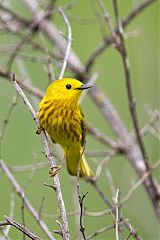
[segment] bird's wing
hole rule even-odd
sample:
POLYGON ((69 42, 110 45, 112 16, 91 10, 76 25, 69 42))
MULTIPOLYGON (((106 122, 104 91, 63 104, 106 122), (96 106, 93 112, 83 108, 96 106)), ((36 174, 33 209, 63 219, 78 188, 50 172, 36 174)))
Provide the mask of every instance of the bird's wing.
POLYGON ((82 138, 81 143, 82 147, 84 147, 86 142, 86 125, 84 115, 81 109, 80 108, 81 114, 81 128, 82 138))

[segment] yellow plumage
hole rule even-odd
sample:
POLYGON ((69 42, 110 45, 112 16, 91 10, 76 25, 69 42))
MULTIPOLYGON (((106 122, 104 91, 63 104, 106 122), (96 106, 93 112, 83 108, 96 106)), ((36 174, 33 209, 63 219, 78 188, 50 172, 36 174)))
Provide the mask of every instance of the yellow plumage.
POLYGON ((78 101, 84 89, 88 88, 91 86, 84 85, 79 81, 75 79, 66 78, 52 82, 47 89, 46 93, 40 103, 38 116, 40 123, 41 127, 46 130, 51 138, 52 142, 57 143, 61 145, 64 151, 65 156, 68 170, 70 174, 76 176, 79 163, 80 161, 80 177, 86 177, 93 176, 93 173, 88 164, 83 154, 83 150, 85 142, 86 134, 86 127, 83 113, 79 105, 78 101))

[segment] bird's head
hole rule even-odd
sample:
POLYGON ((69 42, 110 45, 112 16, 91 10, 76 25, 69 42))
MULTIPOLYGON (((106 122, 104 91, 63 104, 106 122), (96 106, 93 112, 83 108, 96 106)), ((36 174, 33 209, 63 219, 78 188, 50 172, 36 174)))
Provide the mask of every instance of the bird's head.
POLYGON ((47 89, 46 94, 47 97, 50 97, 56 99, 74 99, 78 101, 83 91, 83 90, 93 87, 90 85, 86 85, 79 81, 75 79, 67 78, 63 78, 65 79, 56 80, 52 83, 51 83, 47 89))

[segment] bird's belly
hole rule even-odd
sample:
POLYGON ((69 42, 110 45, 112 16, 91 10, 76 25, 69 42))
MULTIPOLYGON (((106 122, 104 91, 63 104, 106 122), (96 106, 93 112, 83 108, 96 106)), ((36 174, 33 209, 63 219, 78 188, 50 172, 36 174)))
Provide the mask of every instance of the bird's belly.
POLYGON ((69 123, 68 121, 63 121, 65 120, 60 117, 57 119, 52 120, 52 122, 46 129, 51 138, 54 142, 58 143, 63 147, 65 148, 77 142, 81 142, 82 137, 81 132, 81 130, 79 124, 73 122, 69 123))

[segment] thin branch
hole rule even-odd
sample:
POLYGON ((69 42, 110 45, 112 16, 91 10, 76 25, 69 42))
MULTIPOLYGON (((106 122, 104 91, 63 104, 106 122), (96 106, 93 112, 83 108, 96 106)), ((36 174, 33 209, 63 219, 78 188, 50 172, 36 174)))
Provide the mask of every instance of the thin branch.
POLYGON ((67 63, 69 56, 71 48, 72 40, 72 32, 70 24, 67 17, 64 12, 61 8, 59 8, 59 12, 60 12, 66 24, 68 31, 68 42, 66 50, 66 52, 62 67, 61 72, 59 76, 59 79, 62 79, 64 75, 67 64, 67 63))
MULTIPOLYGON (((97 212, 94 212, 83 210, 83 216, 94 217, 101 217, 106 215, 110 215, 111 214, 111 210, 109 209, 105 209, 105 210, 97 212)), ((55 215, 48 213, 43 213, 43 217, 50 218, 59 218, 59 214, 53 214, 55 215)), ((79 216, 80 215, 80 211, 70 211, 72 212, 67 212, 67 216, 69 217, 77 215, 79 216)))
POLYGON ((152 128, 154 126, 156 122, 160 120, 160 112, 156 110, 152 113, 152 114, 149 120, 145 125, 140 131, 141 136, 143 136, 144 137, 149 130, 151 126, 152 128))
POLYGON ((82 234, 84 240, 86 240, 85 232, 85 228, 83 224, 83 205, 84 199, 88 193, 87 191, 86 193, 82 195, 82 198, 79 194, 79 198, 80 210, 80 230, 82 234))
POLYGON ((105 171, 105 174, 108 180, 110 189, 111 189, 112 197, 112 199, 115 199, 116 193, 116 187, 114 183, 112 175, 109 170, 108 167, 105 171))
MULTIPOLYGON (((31 231, 25 226, 21 224, 9 217, 5 216, 6 220, 6 222, 4 222, 4 225, 2 225, 3 226, 6 224, 6 225, 10 225, 13 226, 27 236, 31 239, 34 240, 41 240, 40 238, 31 231)), ((1 226, 1 224, 0 225, 1 226)))
MULTIPOLYGON (((110 230, 115 229, 115 224, 108 226, 95 231, 96 232, 94 232, 88 236, 87 236, 86 240, 89 240, 95 237, 100 234, 110 230)), ((119 226, 125 225, 123 224, 128 221, 125 220, 120 222, 119 221, 119 226)))
MULTIPOLYGON (((120 18, 117 0, 113 0, 113 2, 115 14, 117 25, 118 30, 118 34, 120 38, 120 42, 119 47, 118 49, 121 55, 123 61, 123 65, 125 74, 126 85, 128 98, 128 102, 132 121, 134 128, 138 144, 139 147, 143 157, 143 161, 144 161, 146 167, 146 171, 149 171, 150 168, 149 161, 146 151, 143 141, 142 136, 141 138, 139 124, 136 110, 135 101, 134 97, 133 96, 131 82, 130 68, 129 64, 129 60, 126 49, 124 36, 122 23, 120 18)), ((157 188, 151 175, 148 176, 150 186, 152 186, 152 193, 150 193, 150 196, 154 204, 154 207, 158 218, 160 221, 160 210, 159 205, 160 199, 160 195, 158 192, 157 188), (155 195, 153 197, 153 193, 154 191, 155 195)))
POLYGON ((39 212, 39 219, 41 219, 42 211, 42 210, 44 206, 45 197, 43 196, 40 203, 39 212))
POLYGON ((141 3, 137 4, 137 6, 135 6, 135 7, 130 13, 123 21, 122 19, 122 25, 124 29, 137 15, 138 15, 146 9, 144 8, 146 8, 151 4, 157 1, 158 2, 157 0, 145 0, 141 3))
MULTIPOLYGON (((70 237, 69 231, 68 224, 65 207, 61 190, 60 181, 59 183, 58 173, 53 179, 53 185, 56 186, 55 189, 56 194, 60 211, 61 220, 62 222, 61 227, 62 225, 61 231, 64 239, 68 240, 70 237)), ((39 126, 39 122, 37 116, 37 115, 34 110, 27 98, 20 87, 16 81, 15 76, 14 74, 11 80, 17 92, 22 98, 27 107, 31 114, 37 126, 39 126)), ((46 156, 49 161, 50 167, 55 166, 56 164, 54 157, 51 151, 49 146, 48 141, 46 134, 44 130, 42 130, 41 133, 42 140, 44 145, 45 153, 46 156)))
POLYGON ((88 122, 87 125, 87 131, 88 133, 93 135, 95 139, 99 140, 100 141, 106 145, 110 147, 118 152, 123 151, 119 144, 111 139, 98 129, 96 127, 95 128, 93 124, 88 122))
POLYGON ((12 102, 7 114, 7 115, 4 120, 3 123, 2 128, 0 130, 0 157, 2 157, 2 144, 5 133, 6 130, 10 119, 12 113, 15 106, 16 106, 18 98, 17 99, 17 95, 16 95, 14 96, 13 97, 12 102))
MULTIPOLYGON (((22 89, 28 92, 34 96, 40 99, 44 96, 44 93, 42 91, 35 87, 25 82, 24 82, 22 78, 16 76, 16 81, 20 86, 22 89)), ((3 71, 5 70, 0 69, 0 76, 10 81, 12 78, 13 76, 14 75, 9 72, 3 71)))
POLYGON ((27 33, 21 40, 17 45, 16 47, 10 56, 10 57, 7 64, 7 71, 10 72, 13 62, 16 57, 18 53, 26 42, 27 42, 29 38, 30 39, 33 34, 33 33, 38 25, 39 25, 42 20, 48 16, 48 12, 46 13, 40 12, 38 16, 31 22, 27 29, 29 29, 29 31, 27 33))
POLYGON ((47 166, 48 168, 48 163, 47 161, 43 161, 43 162, 34 163, 32 164, 24 165, 10 166, 10 168, 12 171, 13 172, 22 172, 31 171, 33 168, 37 170, 46 168, 47 166))
MULTIPOLYGON (((91 69, 92 68, 94 63, 98 58, 110 45, 114 43, 112 36, 106 36, 103 40, 94 51, 90 56, 85 65, 86 67, 86 72, 89 73, 91 69)), ((133 9, 127 17, 123 20, 122 19, 122 24, 123 28, 127 27, 132 20, 138 15, 147 7, 151 4, 157 1, 155 0, 145 0, 145 1, 141 3, 133 9)), ((115 29, 116 34, 118 30, 119 29, 115 29)))
POLYGON ((124 240, 128 240, 134 233, 134 230, 131 225, 130 223, 130 232, 126 239, 124 240))
MULTIPOLYGON (((60 58, 61 57, 64 57, 66 53, 67 45, 67 44, 66 40, 62 37, 57 29, 49 20, 45 19, 39 23, 39 27, 43 33, 47 35, 55 44, 57 49, 58 49, 60 58)), ((85 71, 85 69, 81 62, 72 49, 71 49, 68 60, 69 67, 75 72, 80 75, 84 73, 85 71)), ((38 6, 38 2, 34 0, 23 0, 23 1, 33 15, 37 18, 41 11, 43 14, 43 12, 38 6)))
POLYGON ((117 188, 115 200, 115 210, 116 214, 115 212, 116 217, 115 218, 115 226, 116 236, 116 240, 119 240, 119 188, 117 188))
POLYGON ((100 178, 101 174, 104 169, 105 166, 108 162, 109 161, 118 153, 114 150, 111 150, 104 159, 103 159, 99 162, 97 167, 95 176, 93 178, 94 181, 96 181, 100 178))
POLYGON ((14 18, 15 21, 15 19, 19 22, 21 22, 24 26, 28 27, 30 25, 30 21, 26 20, 26 18, 21 17, 23 16, 18 15, 17 11, 15 14, 11 9, 10 9, 3 5, 3 3, 0 3, 0 10, 4 10, 2 11, 7 13, 11 16, 12 22, 14 18))
POLYGON ((125 43, 123 28, 119 13, 117 0, 113 0, 114 9, 115 13, 118 31, 119 36, 120 38, 120 42, 119 47, 118 49, 121 55, 123 62, 124 69, 125 73, 126 85, 127 90, 129 107, 132 120, 135 131, 135 132, 139 146, 141 150, 146 166, 147 170, 149 170, 148 156, 147 155, 143 141, 140 135, 140 133, 138 119, 136 111, 135 100, 133 96, 131 82, 130 67, 129 60, 126 48, 125 43))
MULTIPOLYGON (((99 89, 96 85, 89 92, 91 97, 99 108, 99 109, 106 120, 110 125, 113 131, 117 136, 125 150, 125 153, 129 160, 132 164, 135 170, 139 177, 140 179, 146 171, 147 171, 142 154, 140 150, 138 145, 136 143, 134 138, 127 130, 118 113, 109 100, 99 89)), ((160 221, 160 210, 159 206, 160 202, 160 195, 158 191, 157 187, 153 181, 151 181, 150 177, 147 177, 143 183, 146 190, 154 207, 156 215, 160 221)))
POLYGON ((39 215, 30 202, 25 195, 23 189, 22 189, 17 181, 6 164, 5 164, 3 160, 0 160, 0 166, 2 170, 5 174, 13 187, 15 192, 19 195, 19 197, 23 200, 26 207, 38 224, 47 237, 48 239, 53 240, 55 239, 45 223, 41 220, 39 219, 39 215))
POLYGON ((156 169, 157 169, 160 164, 160 160, 158 160, 150 169, 150 170, 145 173, 131 188, 124 198, 122 199, 120 205, 124 205, 124 203, 126 203, 128 201, 138 188, 145 180, 150 174, 150 173, 156 169))
MULTIPOLYGON (((10 200, 10 212, 9 217, 12 218, 14 217, 15 201, 15 194, 12 190, 10 200)), ((9 232, 11 227, 9 224, 4 231, 4 235, 7 236, 9 235, 9 232)))
MULTIPOLYGON (((22 224, 25 228, 25 210, 24 197, 22 200, 21 210, 22 220, 22 224)), ((27 239, 26 238, 26 236, 24 232, 23 234, 23 240, 27 239)))
MULTIPOLYGON (((93 182, 91 178, 89 181, 89 182, 95 189, 99 195, 103 200, 109 207, 114 215, 116 214, 115 209, 115 208, 112 204, 108 198, 100 188, 96 182, 94 180, 93 182)), ((120 217, 119 219, 120 223, 121 221, 124 222, 124 226, 130 231, 130 225, 127 221, 126 223, 123 217, 120 217)), ((133 237, 137 240, 141 240, 141 238, 138 234, 136 230, 133 227, 134 232, 133 237)))
MULTIPOLYGON (((103 95, 101 91, 96 87, 90 90, 90 94, 104 116, 106 120, 110 123, 111 127, 118 137, 122 142, 124 144, 127 156, 134 168, 140 178, 142 177, 146 170, 143 160, 142 156, 133 138, 129 134, 122 122, 115 109, 112 105, 107 97, 103 95)), ((60 35, 58 31, 52 23, 48 19, 43 19, 39 25, 39 30, 45 33, 49 38, 51 42, 55 44, 60 53, 61 57, 65 55, 66 49, 67 44, 65 39, 60 35)), ((85 68, 84 67, 79 59, 71 49, 68 62, 72 70, 79 79, 83 81, 89 79, 86 76, 85 68)), ((160 215, 160 211, 158 205, 159 207, 160 197, 158 191, 154 183, 147 178, 144 182, 145 188, 151 200, 157 214, 160 215)), ((36 16, 40 11, 38 7, 38 3, 34 0, 23 0, 32 13, 36 16)), ((136 7, 136 13, 139 14, 145 7, 156 1, 153 0, 149 0, 147 4, 143 2, 143 3, 139 5, 139 9, 138 11, 136 7), (140 6, 144 5, 144 8, 140 6)), ((39 93, 34 89, 29 87, 22 83, 25 89, 41 98, 44 94, 39 93)), ((129 20, 124 27, 132 20, 134 19, 134 13, 135 9, 131 11, 132 16, 129 20)), ((0 73, 1 76, 5 77, 9 74, 1 70, 0 73)), ((113 42, 111 38, 107 38, 105 41, 112 43, 113 42)), ((104 50, 106 48, 105 44, 104 50)))
POLYGON ((100 6, 104 14, 104 19, 106 20, 108 27, 110 31, 113 42, 114 43, 117 45, 118 45, 119 40, 117 36, 111 20, 110 17, 109 13, 106 8, 102 0, 98 0, 100 6))

